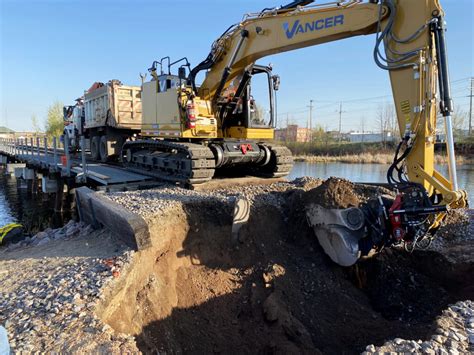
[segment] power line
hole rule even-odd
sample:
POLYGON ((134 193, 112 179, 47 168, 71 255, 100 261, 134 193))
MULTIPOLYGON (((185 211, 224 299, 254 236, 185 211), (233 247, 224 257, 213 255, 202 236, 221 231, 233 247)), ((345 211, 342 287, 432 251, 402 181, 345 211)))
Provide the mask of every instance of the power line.
POLYGON ((472 121, 473 107, 472 109, 473 101, 473 94, 474 78, 471 77, 470 96, 469 94, 470 102, 469 121, 469 136, 471 136, 472 132, 472 121))
POLYGON ((469 80, 470 78, 471 77, 467 77, 459 79, 452 81, 451 80, 451 84, 452 84, 466 80, 469 80))

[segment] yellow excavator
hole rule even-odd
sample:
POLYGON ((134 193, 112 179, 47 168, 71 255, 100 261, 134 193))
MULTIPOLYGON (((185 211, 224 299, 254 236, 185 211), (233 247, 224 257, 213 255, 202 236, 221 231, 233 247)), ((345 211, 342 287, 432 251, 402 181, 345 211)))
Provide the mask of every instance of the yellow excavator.
POLYGON ((193 69, 185 57, 172 63, 169 56, 154 62, 149 70, 153 78, 142 86, 143 123, 142 139, 126 142, 122 150, 122 161, 126 167, 170 181, 191 184, 202 183, 212 178, 217 170, 233 168, 263 176, 276 177, 287 175, 292 166, 292 158, 288 148, 271 144, 276 123, 275 92, 279 86, 280 78, 272 73, 272 67, 255 64, 257 60, 266 56, 361 35, 376 34, 373 55, 376 65, 389 72, 400 131, 402 138, 396 150, 394 160, 388 171, 388 186, 398 193, 395 199, 378 197, 361 208, 328 211, 315 203, 308 211, 308 218, 326 252, 340 265, 351 265, 359 258, 384 247, 403 242, 412 248, 426 244, 440 225, 448 209, 466 207, 467 193, 458 188, 457 181, 451 113, 453 109, 450 86, 446 46, 444 13, 438 0, 395 0, 345 1, 317 4, 310 0, 297 0, 287 5, 263 10, 257 13, 245 15, 241 22, 230 27, 214 42, 208 57, 193 69), (449 168, 449 177, 445 177, 434 168, 435 129, 438 109, 445 119, 449 168), (268 90, 267 109, 262 109, 253 96, 253 81, 263 77, 268 90), (203 71, 206 76, 199 86, 196 78, 203 71), (177 75, 170 74, 173 66, 179 67, 177 75))

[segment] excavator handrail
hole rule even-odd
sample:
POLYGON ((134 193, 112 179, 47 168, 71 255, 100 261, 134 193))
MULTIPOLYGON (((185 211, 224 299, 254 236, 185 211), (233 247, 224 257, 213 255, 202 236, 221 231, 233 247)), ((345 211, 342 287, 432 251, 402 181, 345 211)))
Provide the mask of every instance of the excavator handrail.
POLYGON ((279 8, 267 9, 261 12, 257 12, 247 13, 243 15, 240 25, 246 21, 264 17, 267 15, 270 16, 280 15, 285 13, 302 12, 314 10, 314 9, 329 8, 333 6, 344 8, 354 5, 354 4, 363 2, 363 0, 344 0, 342 1, 333 1, 325 3, 319 4, 314 4, 302 6, 299 6, 295 8, 285 8, 287 9, 279 8))

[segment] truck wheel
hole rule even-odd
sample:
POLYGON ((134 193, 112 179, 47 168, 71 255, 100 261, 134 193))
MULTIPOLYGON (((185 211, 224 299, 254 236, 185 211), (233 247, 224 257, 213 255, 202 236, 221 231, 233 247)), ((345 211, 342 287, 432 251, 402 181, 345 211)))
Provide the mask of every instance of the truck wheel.
POLYGON ((93 136, 91 140, 91 154, 92 160, 96 161, 99 159, 100 153, 99 154, 100 137, 98 136, 93 136))
POLYGON ((99 150, 100 154, 100 160, 105 163, 106 162, 108 161, 109 155, 109 151, 107 137, 105 136, 103 136, 101 137, 100 138, 99 150))

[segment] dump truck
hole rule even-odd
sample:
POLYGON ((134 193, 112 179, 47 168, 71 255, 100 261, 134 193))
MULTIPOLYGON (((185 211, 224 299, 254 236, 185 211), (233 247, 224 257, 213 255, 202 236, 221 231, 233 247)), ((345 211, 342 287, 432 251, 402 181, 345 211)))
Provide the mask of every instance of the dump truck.
POLYGON ((68 136, 71 150, 76 151, 81 149, 80 143, 81 137, 85 138, 85 149, 89 149, 92 160, 105 162, 118 158, 121 153, 121 148, 126 141, 141 132, 142 126, 142 112, 141 87, 123 85, 119 80, 112 80, 107 83, 96 82, 86 91, 84 95, 76 100, 76 105, 64 106, 64 113, 65 127, 64 134, 68 136))

